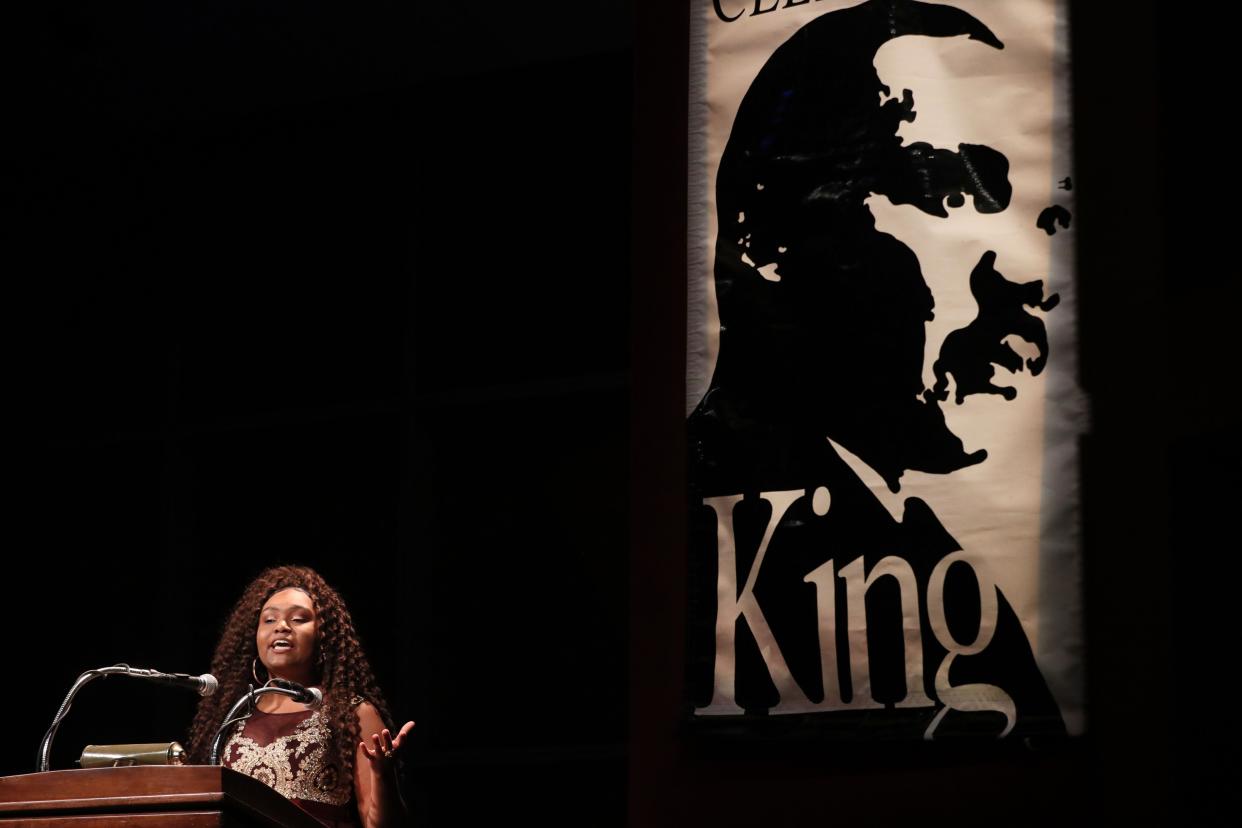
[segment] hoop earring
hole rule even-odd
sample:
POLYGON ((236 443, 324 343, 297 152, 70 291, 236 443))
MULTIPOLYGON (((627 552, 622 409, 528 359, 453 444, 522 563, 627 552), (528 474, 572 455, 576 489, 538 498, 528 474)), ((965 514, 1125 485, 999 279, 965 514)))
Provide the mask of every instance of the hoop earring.
MULTIPOLYGON (((268 682, 260 680, 257 674, 258 659, 257 657, 252 660, 252 677, 254 678, 256 686, 262 686, 268 682)), ((270 676, 268 680, 270 682, 270 676)))

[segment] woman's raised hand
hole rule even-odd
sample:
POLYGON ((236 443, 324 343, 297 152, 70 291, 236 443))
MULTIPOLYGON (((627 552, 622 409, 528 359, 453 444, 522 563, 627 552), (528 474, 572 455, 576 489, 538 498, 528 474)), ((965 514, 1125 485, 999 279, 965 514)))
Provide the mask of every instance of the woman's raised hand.
POLYGON ((408 721, 400 730, 394 738, 388 728, 384 728, 380 733, 372 733, 369 740, 371 744, 364 738, 360 745, 371 764, 373 770, 377 772, 385 771, 391 764, 395 758, 396 754, 408 739, 415 725, 414 721, 408 721))

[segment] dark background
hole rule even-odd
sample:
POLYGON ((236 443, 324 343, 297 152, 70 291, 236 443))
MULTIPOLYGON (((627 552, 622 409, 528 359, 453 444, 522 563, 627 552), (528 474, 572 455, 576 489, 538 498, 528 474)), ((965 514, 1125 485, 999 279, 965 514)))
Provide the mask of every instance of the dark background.
MULTIPOLYGON (((1186 18, 1174 4, 1074 4, 1078 224, 1083 384, 1092 396, 1093 428, 1083 447, 1090 735, 1062 748, 837 752, 827 747, 707 750, 679 730, 684 600, 684 11, 675 3, 508 4, 496 2, 344 5, 230 0, 208 4, 44 4, 23 31, 18 208, 12 273, 10 404, 16 414, 3 611, 7 639, 0 775, 28 772, 55 708, 80 670, 120 661, 172 671, 203 672, 226 610, 256 571, 277 561, 313 564, 345 594, 396 716, 419 721, 409 776, 424 825, 484 825, 529 814, 550 825, 787 824, 845 818, 864 825, 952 816, 962 824, 1108 821, 1211 824, 1222 815, 1232 682, 1225 676, 1233 518, 1237 391, 1226 361, 1238 295, 1231 203, 1238 179, 1216 110, 1197 95, 1228 96, 1224 29, 1186 18)), ((87 687, 60 732, 52 766, 68 767, 85 744, 182 738, 193 697, 113 678, 87 687)))
MULTIPOLYGON (((17 327, 22 432, 2 620, 10 634, 4 707, 12 713, 0 756, 0 775, 33 771, 37 743, 79 671, 117 662, 195 674, 206 671, 221 623, 243 586, 265 565, 293 561, 316 566, 345 596, 395 716, 419 722, 410 771, 424 823, 473 826, 540 810, 551 825, 576 824, 589 811, 620 825, 625 813, 627 463, 631 41, 625 2, 603 2, 575 12, 475 4, 226 2, 46 5, 30 30, 31 141, 21 160, 26 183, 17 327)), ((117 678, 88 685, 57 736, 52 767, 70 767, 85 744, 184 739, 194 697, 117 678)))

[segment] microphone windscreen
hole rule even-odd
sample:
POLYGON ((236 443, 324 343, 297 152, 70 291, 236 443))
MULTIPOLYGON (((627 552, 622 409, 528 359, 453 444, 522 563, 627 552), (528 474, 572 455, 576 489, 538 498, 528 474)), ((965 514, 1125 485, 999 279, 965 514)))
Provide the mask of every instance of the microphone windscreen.
POLYGON ((218 680, 211 674, 203 674, 198 677, 202 683, 198 693, 204 697, 213 695, 217 690, 219 686, 218 680))

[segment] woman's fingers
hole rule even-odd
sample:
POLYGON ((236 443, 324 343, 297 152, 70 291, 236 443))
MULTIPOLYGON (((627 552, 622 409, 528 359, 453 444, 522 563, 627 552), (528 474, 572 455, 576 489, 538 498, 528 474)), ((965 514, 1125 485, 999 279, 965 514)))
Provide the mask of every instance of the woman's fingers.
POLYGON ((414 728, 415 724, 413 721, 409 721, 403 725, 393 743, 395 747, 399 747, 414 728))
POLYGON ((372 733, 370 737, 370 745, 364 739, 360 744, 369 759, 375 761, 391 759, 396 752, 402 745, 405 739, 413 729, 416 724, 412 721, 408 721, 401 729, 395 738, 392 735, 391 731, 386 728, 379 733, 372 733))

